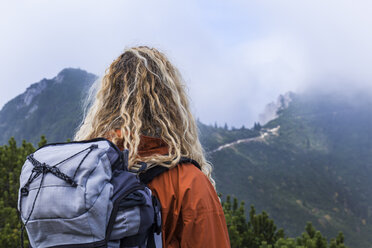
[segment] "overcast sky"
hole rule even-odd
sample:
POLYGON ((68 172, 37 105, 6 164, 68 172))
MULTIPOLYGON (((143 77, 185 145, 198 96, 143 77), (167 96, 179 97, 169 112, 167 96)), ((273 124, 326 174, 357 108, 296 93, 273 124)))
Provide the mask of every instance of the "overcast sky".
POLYGON ((77 67, 101 76, 113 60, 128 46, 147 45, 155 47, 166 53, 182 73, 189 90, 194 113, 204 123, 213 124, 216 120, 220 126, 226 122, 237 127, 244 125, 250 127, 267 103, 274 101, 279 95, 289 91, 299 92, 309 87, 329 88, 344 84, 354 88, 371 88, 372 76, 372 1, 321 0, 223 1, 170 1, 158 0, 154 1, 72 0, 16 0, 18 1, 0 1, 0 108, 9 100, 24 92, 29 85, 45 78, 54 78, 64 67, 77 67))

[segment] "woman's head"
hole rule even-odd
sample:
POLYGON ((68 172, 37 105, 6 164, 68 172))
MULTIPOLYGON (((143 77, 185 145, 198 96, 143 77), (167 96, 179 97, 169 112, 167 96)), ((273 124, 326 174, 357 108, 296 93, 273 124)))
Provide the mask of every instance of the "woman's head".
POLYGON ((130 153, 129 167, 139 161, 161 164, 170 167, 175 166, 181 156, 189 157, 199 162, 204 173, 211 179, 211 166, 206 161, 198 138, 197 127, 194 119, 190 111, 187 97, 181 77, 178 71, 163 54, 154 48, 142 47, 134 47, 127 50, 122 54, 111 64, 101 82, 95 98, 84 121, 75 136, 77 140, 89 139, 97 137, 104 137, 112 139, 119 146, 129 149, 130 153), (138 150, 141 135, 160 137, 169 146, 169 154, 165 156, 157 155, 146 157, 139 157, 138 150), (120 137, 115 130, 120 130, 120 137), (170 160, 172 164, 167 164, 170 160))

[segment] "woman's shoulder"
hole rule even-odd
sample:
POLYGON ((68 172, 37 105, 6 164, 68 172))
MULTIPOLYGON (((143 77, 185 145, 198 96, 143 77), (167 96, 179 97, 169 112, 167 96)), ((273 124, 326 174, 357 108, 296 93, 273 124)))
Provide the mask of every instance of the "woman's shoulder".
POLYGON ((165 206, 174 204, 183 204, 187 203, 193 205, 207 204, 209 206, 221 203, 213 186, 205 174, 197 167, 190 163, 183 163, 163 173, 152 180, 149 184, 150 189, 152 189, 165 206))
POLYGON ((154 185, 162 184, 163 187, 165 183, 168 187, 166 188, 172 187, 172 188, 176 187, 178 190, 183 189, 185 190, 189 188, 200 184, 204 184, 210 180, 206 176, 198 167, 191 163, 182 163, 166 171, 154 178, 151 184, 154 185))

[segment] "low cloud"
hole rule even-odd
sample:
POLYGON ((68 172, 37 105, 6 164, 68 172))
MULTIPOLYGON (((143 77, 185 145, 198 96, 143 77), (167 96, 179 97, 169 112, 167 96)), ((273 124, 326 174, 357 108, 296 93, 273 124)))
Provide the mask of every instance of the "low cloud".
POLYGON ((165 52, 180 70, 190 91, 194 111, 201 121, 210 124, 216 122, 220 125, 251 126, 268 103, 276 100, 279 95, 289 91, 301 92, 309 89, 336 90, 363 89, 368 91, 372 89, 372 48, 372 34, 369 30, 372 23, 372 3, 364 1, 298 1, 294 0, 284 1, 195 1, 179 2, 159 0, 155 2, 141 1, 54 1, 37 0, 30 2, 25 0, 15 3, 3 3, 0 19, 0 30, 3 34, 0 43, 0 106, 25 90, 28 85, 45 77, 52 78, 64 67, 80 67, 101 76, 109 64, 128 46, 145 44, 156 47, 165 52))

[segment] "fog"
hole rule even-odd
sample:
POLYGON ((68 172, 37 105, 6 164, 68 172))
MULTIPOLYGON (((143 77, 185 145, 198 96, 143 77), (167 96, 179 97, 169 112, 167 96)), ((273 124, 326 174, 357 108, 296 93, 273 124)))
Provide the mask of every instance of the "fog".
POLYGON ((234 126, 252 126, 268 103, 276 100, 279 95, 289 91, 298 92, 311 91, 350 92, 355 90, 372 91, 372 33, 370 29, 372 22, 372 3, 367 1, 322 1, 318 0, 296 1, 177 1, 116 1, 28 0, 0 2, 0 31, 2 35, 0 42, 0 106, 24 91, 31 83, 56 76, 59 71, 66 67, 78 67, 101 76, 111 62, 127 47, 138 45, 147 45, 158 48, 165 53, 181 72, 188 89, 195 115, 204 123, 234 126))

